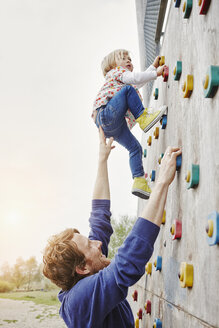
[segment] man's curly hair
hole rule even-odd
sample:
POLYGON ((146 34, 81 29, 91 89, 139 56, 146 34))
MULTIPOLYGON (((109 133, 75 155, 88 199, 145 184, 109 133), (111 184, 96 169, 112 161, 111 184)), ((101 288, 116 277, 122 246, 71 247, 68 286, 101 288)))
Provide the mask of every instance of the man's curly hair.
POLYGON ((55 284, 63 290, 63 291, 71 289, 78 281, 84 277, 83 275, 79 275, 76 271, 76 266, 82 267, 86 263, 84 254, 78 250, 76 243, 72 240, 74 233, 79 233, 79 231, 75 229, 67 229, 62 232, 58 234, 54 235, 50 238, 46 247, 44 251, 43 258, 43 264, 44 262, 43 270, 43 274, 55 284))

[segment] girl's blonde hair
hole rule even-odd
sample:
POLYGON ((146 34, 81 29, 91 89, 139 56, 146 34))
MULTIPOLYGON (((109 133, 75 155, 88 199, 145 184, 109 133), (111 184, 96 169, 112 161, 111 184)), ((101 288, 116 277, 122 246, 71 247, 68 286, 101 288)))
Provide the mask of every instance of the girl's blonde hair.
POLYGON ((117 66, 116 63, 116 59, 120 59, 121 58, 125 55, 129 55, 129 51, 128 51, 124 49, 118 49, 110 53, 105 57, 104 58, 101 64, 102 71, 104 76, 106 76, 106 75, 109 71, 117 66))

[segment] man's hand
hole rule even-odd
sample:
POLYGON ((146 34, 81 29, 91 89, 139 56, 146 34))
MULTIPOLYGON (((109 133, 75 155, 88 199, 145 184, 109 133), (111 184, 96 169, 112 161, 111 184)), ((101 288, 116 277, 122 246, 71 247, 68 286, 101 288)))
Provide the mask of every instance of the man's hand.
POLYGON ((162 183, 166 183, 166 184, 170 185, 174 178, 176 171, 176 159, 182 152, 180 148, 176 147, 171 147, 169 146, 166 150, 164 155, 161 161, 161 165, 158 178, 158 181, 162 183))
POLYGON ((169 186, 173 180, 176 172, 176 157, 182 153, 181 149, 177 147, 168 147, 162 159, 158 178, 154 188, 152 192, 148 202, 145 206, 142 211, 141 217, 146 219, 150 221, 159 226, 161 226, 163 213, 166 201, 167 194, 169 186))
POLYGON ((105 161, 107 160, 112 149, 116 147, 113 144, 112 146, 113 140, 112 136, 106 143, 106 140, 102 127, 99 127, 99 138, 100 142, 99 147, 99 161, 105 161))
POLYGON ((106 143, 106 139, 102 128, 100 126, 99 131, 99 138, 100 142, 99 147, 99 159, 97 175, 93 193, 93 199, 110 199, 110 192, 108 175, 107 160, 111 151, 111 149, 115 148, 115 146, 112 146, 113 138, 110 138, 106 143))

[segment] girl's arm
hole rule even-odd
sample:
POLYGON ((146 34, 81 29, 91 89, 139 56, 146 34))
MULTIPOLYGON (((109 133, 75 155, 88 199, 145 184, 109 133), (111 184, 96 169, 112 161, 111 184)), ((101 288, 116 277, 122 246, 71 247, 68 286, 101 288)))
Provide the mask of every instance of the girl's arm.
POLYGON ((123 73, 121 77, 121 81, 126 84, 133 84, 140 88, 148 82, 156 79, 157 77, 157 73, 156 69, 152 64, 148 69, 142 72, 135 72, 127 71, 123 73))

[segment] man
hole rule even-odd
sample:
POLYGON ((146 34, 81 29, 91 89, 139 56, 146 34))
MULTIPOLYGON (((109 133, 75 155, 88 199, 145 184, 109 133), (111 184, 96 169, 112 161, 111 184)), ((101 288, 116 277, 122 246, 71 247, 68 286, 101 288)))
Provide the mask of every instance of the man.
POLYGON ((108 175, 107 160, 112 148, 113 138, 106 141, 102 128, 99 132, 100 139, 99 158, 98 170, 93 194, 92 209, 90 220, 91 231, 88 238, 82 235, 76 229, 68 229, 51 238, 44 252, 44 275, 62 289, 58 296, 61 303, 60 314, 69 328, 134 328, 134 318, 130 307, 126 299, 128 288, 139 280, 145 271, 145 266, 153 252, 153 246, 158 234, 161 223, 169 185, 173 181, 176 170, 176 157, 181 154, 181 149, 168 147, 162 160, 158 179, 150 198, 127 238, 112 261, 107 259, 108 245, 112 231, 110 220, 110 193, 108 175))

